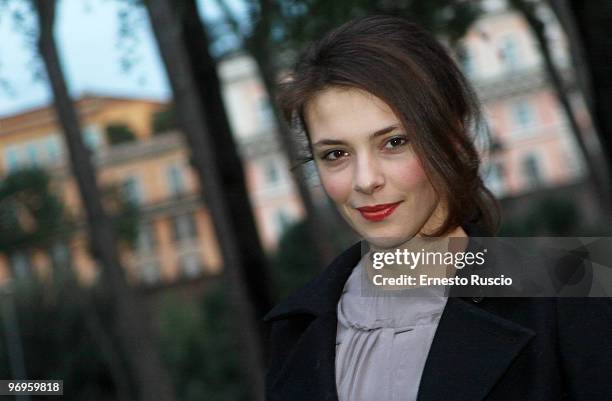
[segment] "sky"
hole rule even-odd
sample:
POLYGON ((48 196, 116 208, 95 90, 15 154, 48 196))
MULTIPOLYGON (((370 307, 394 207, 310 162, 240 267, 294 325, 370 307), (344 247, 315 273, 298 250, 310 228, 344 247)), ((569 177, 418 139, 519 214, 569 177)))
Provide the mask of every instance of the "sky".
MULTIPOLYGON (((76 97, 84 93, 149 98, 160 100, 169 99, 170 92, 158 51, 144 10, 130 13, 130 24, 134 29, 136 40, 120 39, 119 31, 120 27, 118 15, 122 6, 119 0, 60 0, 56 25, 56 38, 71 93, 76 97), (137 61, 129 71, 124 71, 121 66, 122 55, 127 52, 137 61)), ((47 104, 50 99, 48 85, 45 80, 35 78, 36 55, 33 48, 28 44, 24 34, 16 31, 16 25, 6 9, 0 9, 0 79, 8 83, 10 90, 0 88, 0 117, 47 104)), ((212 0, 200 0, 200 7, 212 15, 215 11, 212 0)))

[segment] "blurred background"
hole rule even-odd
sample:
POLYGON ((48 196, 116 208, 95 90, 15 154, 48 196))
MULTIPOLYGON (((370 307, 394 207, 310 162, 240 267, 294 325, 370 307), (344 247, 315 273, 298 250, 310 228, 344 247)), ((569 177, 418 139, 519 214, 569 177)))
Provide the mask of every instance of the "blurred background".
POLYGON ((273 101, 277 82, 289 73, 300 48, 326 31, 351 18, 379 12, 399 14, 419 23, 438 36, 474 85, 482 101, 487 124, 477 133, 483 157, 482 177, 499 198, 503 208, 502 236, 611 236, 612 88, 610 30, 612 23, 612 3, 605 0, 411 1, 359 0, 0 0, 0 379, 63 379, 65 400, 263 400, 263 376, 267 359, 266 328, 260 320, 275 303, 323 269, 339 252, 356 240, 327 201, 311 163, 299 164, 304 143, 282 123, 273 101))

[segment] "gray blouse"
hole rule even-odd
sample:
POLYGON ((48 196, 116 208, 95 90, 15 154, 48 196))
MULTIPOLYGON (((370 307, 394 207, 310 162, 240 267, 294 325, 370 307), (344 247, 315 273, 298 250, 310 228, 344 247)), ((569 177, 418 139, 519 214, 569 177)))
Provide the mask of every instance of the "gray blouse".
POLYGON ((336 383, 339 401, 412 401, 416 400, 421 376, 429 350, 441 316, 447 301, 443 287, 426 287, 410 289, 395 292, 391 296, 375 287, 365 276, 362 258, 347 281, 337 307, 338 321, 336 343, 336 383))

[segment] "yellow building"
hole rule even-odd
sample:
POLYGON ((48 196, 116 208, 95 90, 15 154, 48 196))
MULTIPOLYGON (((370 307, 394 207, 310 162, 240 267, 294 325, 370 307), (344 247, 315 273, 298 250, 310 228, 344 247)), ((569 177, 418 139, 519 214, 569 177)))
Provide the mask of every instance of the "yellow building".
MULTIPOLYGON (((133 249, 121 252, 131 282, 144 282, 150 284, 164 284, 218 272, 222 265, 209 214, 199 201, 197 180, 188 164, 188 155, 181 136, 176 132, 153 133, 152 120, 154 114, 167 108, 167 104, 147 100, 94 96, 85 96, 75 102, 80 118, 85 142, 92 152, 92 159, 97 168, 100 186, 120 185, 124 193, 140 206, 140 220, 137 239, 133 249), (121 125, 133 132, 134 140, 118 144, 111 144, 105 130, 110 125, 121 125)), ((0 176, 5 176, 16 169, 27 166, 40 166, 51 174, 56 193, 61 195, 69 211, 77 218, 83 214, 78 191, 67 164, 67 152, 53 108, 43 107, 0 118, 0 176)), ((38 251, 13 253, 9 256, 0 254, 0 281, 13 275, 25 275, 34 270, 43 275, 49 274, 52 260, 72 263, 82 282, 90 282, 95 278, 97 270, 86 249, 86 234, 81 230, 68 245, 57 244, 48 255, 38 251)))

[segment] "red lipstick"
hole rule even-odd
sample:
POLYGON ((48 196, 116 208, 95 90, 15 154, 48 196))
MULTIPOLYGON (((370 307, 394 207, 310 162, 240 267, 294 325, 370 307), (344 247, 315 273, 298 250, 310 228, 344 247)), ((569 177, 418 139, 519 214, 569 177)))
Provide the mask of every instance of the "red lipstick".
POLYGON ((371 206, 365 206, 356 208, 361 214, 364 218, 370 221, 381 221, 393 213, 393 212, 402 201, 394 203, 382 204, 371 206))

